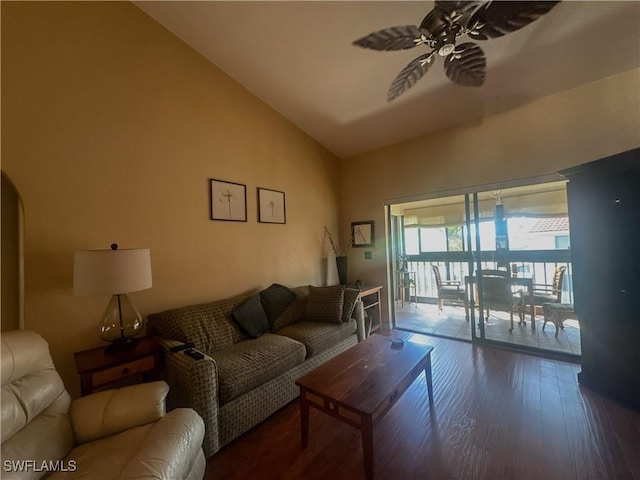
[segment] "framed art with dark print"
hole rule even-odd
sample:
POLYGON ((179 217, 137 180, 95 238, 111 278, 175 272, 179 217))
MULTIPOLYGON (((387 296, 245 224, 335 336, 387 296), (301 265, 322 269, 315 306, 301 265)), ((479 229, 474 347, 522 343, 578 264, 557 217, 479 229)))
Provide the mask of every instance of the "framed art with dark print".
POLYGON ((214 179, 210 179, 210 216, 211 220, 233 221, 243 222, 247 222, 246 189, 246 185, 242 184, 214 179))
POLYGON ((267 223, 286 224, 285 192, 263 188, 258 187, 258 221, 261 223, 267 223))

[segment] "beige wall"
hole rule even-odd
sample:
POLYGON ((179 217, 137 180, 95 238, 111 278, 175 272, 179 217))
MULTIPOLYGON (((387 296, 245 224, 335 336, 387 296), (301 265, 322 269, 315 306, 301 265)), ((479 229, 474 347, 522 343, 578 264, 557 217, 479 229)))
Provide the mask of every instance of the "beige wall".
POLYGON ((640 69, 544 98, 511 111, 348 159, 342 161, 341 174, 343 198, 343 229, 352 221, 373 220, 378 233, 372 260, 366 260, 360 251, 350 257, 350 276, 363 279, 367 283, 386 284, 384 221, 383 201, 493 183, 553 174, 562 169, 635 148, 640 146, 640 69))
POLYGON ((2 2, 2 167, 14 181, 23 198, 25 210, 26 328, 40 332, 50 343, 54 360, 68 388, 77 396, 80 384, 73 365, 72 352, 98 345, 96 324, 109 298, 75 297, 72 292, 73 251, 80 249, 106 248, 114 241, 125 247, 151 248, 154 288, 130 296, 143 314, 182 304, 216 299, 279 282, 288 285, 332 283, 338 281, 332 262, 327 274, 322 261, 327 249, 322 226, 338 230, 339 182, 336 158, 128 2, 68 3, 38 2, 2 2), (208 181, 210 177, 247 184, 248 223, 209 221, 208 181), (286 192, 287 225, 258 224, 256 186, 280 190, 286 192))

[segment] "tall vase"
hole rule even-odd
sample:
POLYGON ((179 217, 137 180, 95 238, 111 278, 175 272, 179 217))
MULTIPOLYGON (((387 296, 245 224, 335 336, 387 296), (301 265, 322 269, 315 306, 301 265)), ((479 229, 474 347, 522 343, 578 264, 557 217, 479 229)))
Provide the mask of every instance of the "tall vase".
POLYGON ((347 275, 348 261, 347 263, 348 257, 346 256, 336 256, 336 263, 339 280, 341 285, 347 285, 347 275))

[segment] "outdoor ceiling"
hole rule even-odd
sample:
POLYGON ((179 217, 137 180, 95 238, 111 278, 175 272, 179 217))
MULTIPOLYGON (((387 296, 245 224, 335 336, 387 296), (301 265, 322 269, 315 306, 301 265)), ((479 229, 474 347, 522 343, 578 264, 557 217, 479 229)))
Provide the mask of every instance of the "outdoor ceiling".
MULTIPOLYGON (((564 195, 566 190, 566 180, 561 180, 508 188, 496 190, 490 190, 477 192, 479 201, 495 200, 498 196, 502 198, 527 197, 534 199, 541 194, 560 192, 564 195)), ((465 195, 463 194, 444 197, 440 197, 401 203, 391 205, 391 213, 394 215, 402 215, 406 209, 427 208, 445 206, 455 206, 464 211, 465 195)))
POLYGON ((376 30, 396 25, 418 24, 435 3, 412 1, 318 1, 260 2, 184 1, 142 1, 135 4, 259 98, 341 158, 372 150, 455 125, 469 122, 528 103, 533 100, 640 67, 640 1, 564 1, 539 20, 518 31, 497 39, 479 42, 487 57, 487 81, 479 88, 456 86, 445 77, 441 58, 413 88, 391 103, 386 101, 386 92, 391 82, 404 66, 427 49, 422 47, 404 51, 378 52, 352 46, 353 40, 376 30))

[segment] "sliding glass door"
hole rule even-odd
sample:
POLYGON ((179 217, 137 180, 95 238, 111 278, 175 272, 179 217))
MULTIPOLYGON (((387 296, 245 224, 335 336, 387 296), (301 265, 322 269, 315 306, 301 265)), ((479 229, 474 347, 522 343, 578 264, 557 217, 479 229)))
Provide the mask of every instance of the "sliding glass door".
POLYGON ((391 207, 392 221, 401 232, 395 235, 393 243, 398 243, 390 269, 393 273, 396 325, 407 329, 444 336, 469 340, 471 335, 464 308, 465 276, 469 274, 470 253, 464 227, 466 221, 465 194, 391 207))
POLYGON ((395 226, 393 260, 390 268, 394 272, 395 326, 425 333, 469 340, 505 343, 525 348, 549 350, 569 355, 580 355, 579 324, 575 319, 560 323, 557 337, 555 323, 545 323, 542 294, 548 302, 570 305, 572 300, 570 251, 565 182, 549 183, 456 195, 391 206, 392 222, 395 226))

